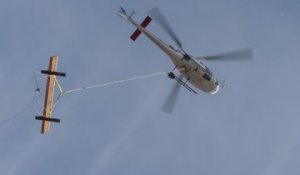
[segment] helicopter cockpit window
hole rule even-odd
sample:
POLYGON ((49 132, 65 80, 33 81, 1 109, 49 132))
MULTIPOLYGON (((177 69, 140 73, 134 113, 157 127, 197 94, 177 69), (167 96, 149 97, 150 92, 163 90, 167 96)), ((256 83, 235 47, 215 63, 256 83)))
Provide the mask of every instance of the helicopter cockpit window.
POLYGON ((206 66, 200 61, 199 62, 199 63, 205 70, 210 76, 214 76, 213 75, 210 69, 206 66))
POLYGON ((212 75, 212 73, 209 68, 205 66, 207 72, 211 77, 212 75))
POLYGON ((211 77, 209 75, 205 74, 204 73, 203 78, 206 79, 208 81, 212 80, 211 79, 211 77))

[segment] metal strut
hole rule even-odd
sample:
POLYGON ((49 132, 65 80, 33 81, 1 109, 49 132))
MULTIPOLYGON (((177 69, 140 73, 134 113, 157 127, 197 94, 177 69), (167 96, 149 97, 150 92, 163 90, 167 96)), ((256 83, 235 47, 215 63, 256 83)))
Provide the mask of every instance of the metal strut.
POLYGON ((60 119, 54 118, 50 118, 42 116, 36 116, 35 119, 38 120, 46 121, 60 123, 60 119))
POLYGON ((62 72, 51 71, 47 70, 41 70, 41 73, 44 74, 53 75, 65 77, 66 75, 66 73, 62 72))

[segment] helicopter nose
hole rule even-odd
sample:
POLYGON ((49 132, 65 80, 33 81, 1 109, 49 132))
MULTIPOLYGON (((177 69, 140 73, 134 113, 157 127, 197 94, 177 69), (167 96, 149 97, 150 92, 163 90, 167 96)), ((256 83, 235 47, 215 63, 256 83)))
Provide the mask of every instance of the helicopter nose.
POLYGON ((218 82, 215 83, 215 88, 214 89, 211 93, 211 94, 215 94, 220 90, 220 86, 218 82))

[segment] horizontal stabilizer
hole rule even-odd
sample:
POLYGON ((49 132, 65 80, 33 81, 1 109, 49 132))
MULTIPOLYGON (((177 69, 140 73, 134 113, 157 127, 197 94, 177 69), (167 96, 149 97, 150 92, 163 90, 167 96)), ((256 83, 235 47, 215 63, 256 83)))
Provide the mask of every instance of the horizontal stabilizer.
MULTIPOLYGON (((141 24, 142 27, 145 28, 149 25, 148 24, 152 21, 152 18, 149 16, 147 16, 141 24)), ((138 38, 141 33, 141 31, 137 29, 136 30, 133 34, 132 34, 130 38, 134 41, 138 38)))

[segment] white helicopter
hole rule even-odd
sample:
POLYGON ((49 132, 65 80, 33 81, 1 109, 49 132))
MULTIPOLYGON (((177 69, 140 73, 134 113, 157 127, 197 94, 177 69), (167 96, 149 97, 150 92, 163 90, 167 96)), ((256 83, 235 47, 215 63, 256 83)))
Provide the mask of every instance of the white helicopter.
POLYGON ((203 64, 200 60, 203 59, 208 61, 213 60, 221 60, 219 59, 234 60, 238 59, 245 60, 252 60, 252 50, 250 49, 241 50, 224 54, 213 55, 211 56, 199 57, 195 59, 184 51, 181 43, 167 22, 164 17, 160 12, 157 7, 150 10, 150 16, 147 16, 141 24, 138 24, 132 17, 135 12, 127 13, 123 7, 121 7, 117 14, 119 16, 137 28, 130 38, 134 41, 138 38, 141 33, 145 34, 151 41, 155 44, 165 53, 170 57, 171 61, 175 64, 175 68, 170 72, 168 73, 168 77, 177 81, 170 94, 162 109, 167 112, 171 112, 179 90, 180 84, 188 90, 196 94, 198 93, 190 86, 190 84, 198 89, 211 94, 216 94, 220 89, 224 85, 219 83, 217 79, 209 69, 208 67, 203 64), (160 39, 152 33, 146 29, 147 26, 152 20, 153 17, 158 23, 174 41, 180 50, 176 50, 172 46, 167 44, 160 39), (177 70, 181 73, 179 76, 175 75, 175 70, 177 70))

